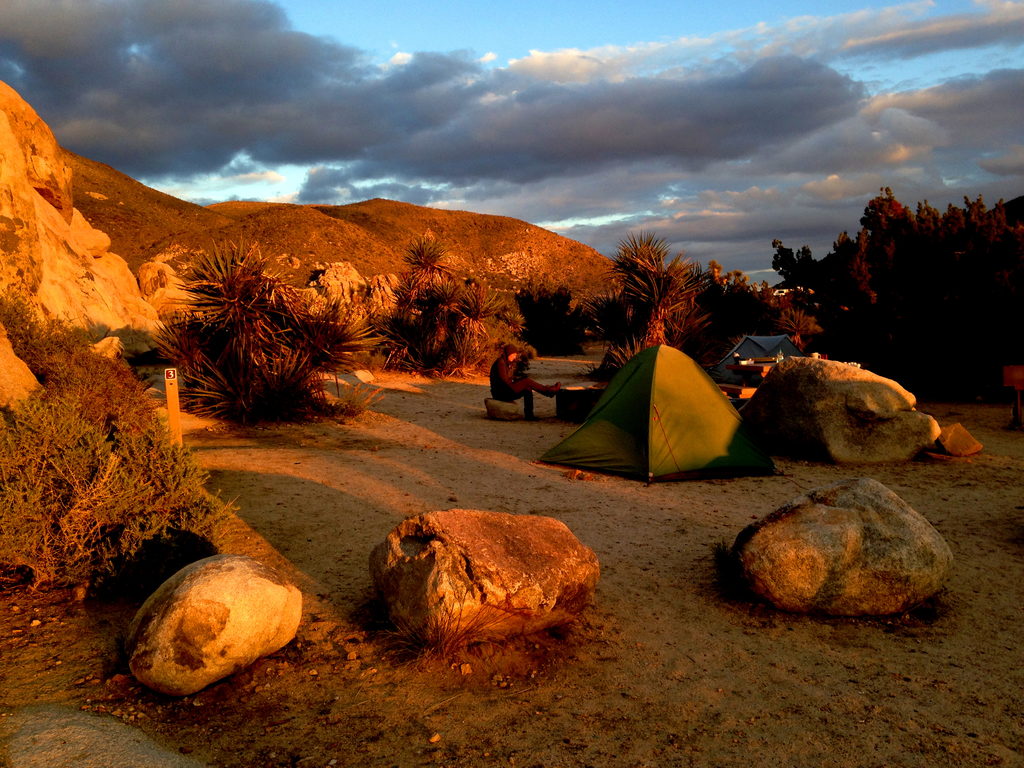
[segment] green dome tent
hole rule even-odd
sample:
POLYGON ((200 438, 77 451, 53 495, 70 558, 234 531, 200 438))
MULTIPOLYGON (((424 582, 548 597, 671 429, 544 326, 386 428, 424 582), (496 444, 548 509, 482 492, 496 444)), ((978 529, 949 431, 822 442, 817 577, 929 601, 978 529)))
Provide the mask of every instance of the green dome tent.
POLYGON ((649 481, 721 476, 772 474, 775 470, 773 462, 746 434, 739 415, 709 376, 689 357, 675 348, 659 344, 636 355, 616 374, 584 423, 540 458, 545 462, 624 475, 649 481))

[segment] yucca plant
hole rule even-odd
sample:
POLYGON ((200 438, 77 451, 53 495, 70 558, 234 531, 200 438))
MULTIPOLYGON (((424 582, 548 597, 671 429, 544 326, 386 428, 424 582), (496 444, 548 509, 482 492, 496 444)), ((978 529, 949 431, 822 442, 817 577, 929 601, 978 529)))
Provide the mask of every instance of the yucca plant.
POLYGON ((182 396, 185 407, 196 413, 247 423, 266 421, 301 421, 328 414, 330 409, 322 387, 323 376, 350 363, 353 355, 373 344, 368 328, 360 316, 344 307, 338 299, 314 298, 284 282, 255 245, 236 244, 227 249, 217 247, 199 257, 183 274, 188 300, 186 309, 166 324, 156 339, 161 352, 178 366, 184 381, 182 396))
POLYGON ((786 307, 781 312, 777 324, 778 330, 789 335, 796 346, 802 348, 805 341, 816 335, 820 334, 824 331, 814 316, 802 309, 795 307, 786 307))
POLYGON ((521 325, 522 320, 509 298, 472 279, 460 280, 454 277, 447 261, 447 252, 443 245, 428 239, 420 239, 409 247, 405 260, 410 269, 403 274, 396 292, 396 303, 393 310, 377 319, 376 329, 389 351, 389 366, 431 375, 444 376, 469 373, 480 369, 492 356, 496 338, 512 336, 521 325))
POLYGON ((597 298, 590 306, 593 325, 602 330, 609 347, 597 373, 609 373, 617 369, 631 354, 657 344, 670 344, 679 347, 693 341, 708 324, 710 318, 695 309, 696 297, 703 286, 706 277, 697 265, 677 255, 669 260, 668 242, 649 233, 640 232, 621 241, 611 269, 619 282, 616 293, 597 298))

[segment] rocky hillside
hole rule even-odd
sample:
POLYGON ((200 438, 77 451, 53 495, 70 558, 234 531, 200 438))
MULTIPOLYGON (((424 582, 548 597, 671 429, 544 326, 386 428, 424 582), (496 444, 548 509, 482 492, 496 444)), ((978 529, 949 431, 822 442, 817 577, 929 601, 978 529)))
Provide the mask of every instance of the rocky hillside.
POLYGON ((306 285, 313 272, 332 262, 349 261, 364 277, 402 271, 404 249, 419 236, 431 236, 447 244, 458 273, 483 278, 499 286, 512 288, 530 283, 552 286, 566 285, 580 296, 599 292, 607 282, 608 260, 590 247, 519 220, 499 216, 436 209, 380 199, 341 206, 306 205, 248 202, 225 202, 202 208, 154 190, 109 167, 68 152, 75 205, 91 225, 111 236, 111 250, 121 255, 136 272, 142 263, 160 256, 179 266, 198 250, 206 250, 218 243, 257 242, 264 254, 274 257, 295 285, 306 285))

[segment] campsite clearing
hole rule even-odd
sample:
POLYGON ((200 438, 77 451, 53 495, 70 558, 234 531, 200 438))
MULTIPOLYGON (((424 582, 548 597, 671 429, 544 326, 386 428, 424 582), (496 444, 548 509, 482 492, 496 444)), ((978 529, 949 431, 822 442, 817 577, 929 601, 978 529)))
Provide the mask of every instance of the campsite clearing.
MULTIPOLYGON (((24 590, 0 594, 0 717, 32 702, 53 702, 121 718, 208 765, 261 768, 284 766, 520 766, 630 768, 637 766, 836 766, 840 768, 1020 765, 1024 762, 1024 675, 1020 662, 1024 569, 1024 433, 1007 431, 1008 404, 924 404, 941 423, 961 422, 986 448, 974 457, 854 468, 779 459, 780 475, 651 484, 536 461, 578 426, 549 418, 535 423, 487 421, 482 414, 487 380, 438 381, 384 373, 377 378, 385 393, 374 410, 354 423, 243 429, 187 417, 184 440, 212 473, 211 485, 238 502, 238 519, 224 534, 224 548, 259 556, 292 572, 305 590, 305 617, 296 642, 235 676, 184 700, 162 697, 135 686, 117 659, 118 636, 135 606, 74 602, 24 590), (368 554, 405 515, 454 507, 556 516, 598 554, 602 568, 596 604, 568 634, 537 637, 504 648, 480 647, 458 660, 413 660, 371 607, 368 554), (874 476, 933 523, 954 550, 954 573, 940 600, 907 616, 881 620, 824 619, 786 614, 721 594, 715 582, 714 551, 749 523, 810 488, 861 475, 874 476)), ((587 359, 535 361, 533 376, 565 383, 586 378, 587 359)), ((538 416, 554 416, 554 402, 539 398, 538 416)))

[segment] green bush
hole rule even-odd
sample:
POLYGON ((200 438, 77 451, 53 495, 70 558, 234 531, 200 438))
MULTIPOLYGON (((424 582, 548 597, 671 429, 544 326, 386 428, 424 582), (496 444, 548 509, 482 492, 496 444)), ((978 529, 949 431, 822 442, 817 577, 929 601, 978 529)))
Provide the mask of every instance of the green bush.
POLYGON ((0 411, 0 585, 25 582, 60 587, 78 585, 111 586, 128 573, 146 573, 154 585, 182 563, 167 560, 175 542, 192 539, 191 551, 211 549, 208 540, 228 506, 205 491, 206 475, 185 449, 172 444, 152 402, 126 362, 102 358, 89 349, 87 337, 56 322, 42 320, 22 298, 0 296, 0 317, 17 352, 43 384, 42 391, 14 407, 0 411), (151 556, 158 548, 163 552, 158 560, 151 556))

